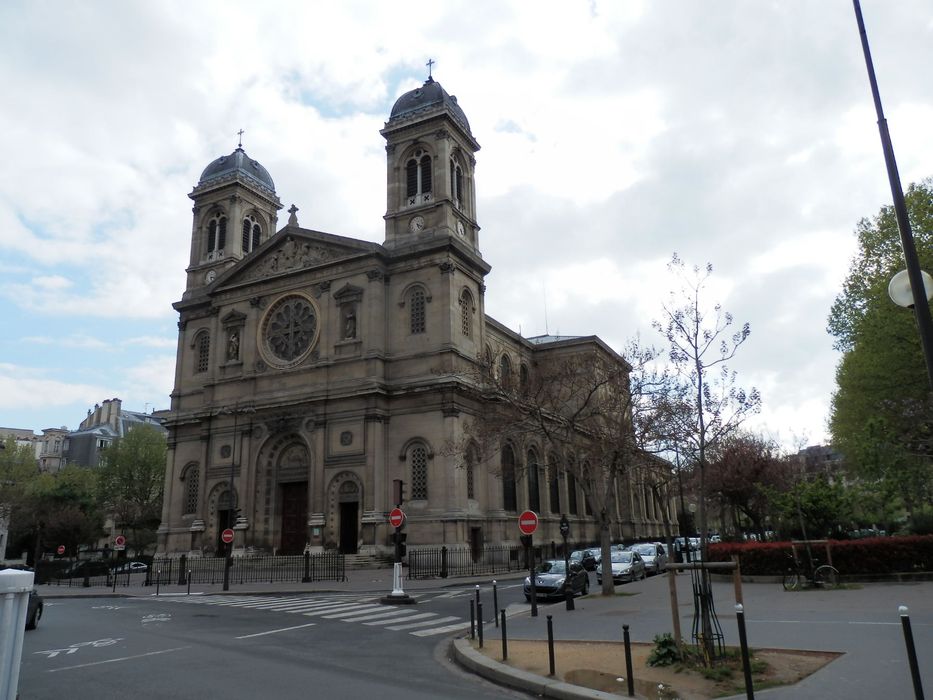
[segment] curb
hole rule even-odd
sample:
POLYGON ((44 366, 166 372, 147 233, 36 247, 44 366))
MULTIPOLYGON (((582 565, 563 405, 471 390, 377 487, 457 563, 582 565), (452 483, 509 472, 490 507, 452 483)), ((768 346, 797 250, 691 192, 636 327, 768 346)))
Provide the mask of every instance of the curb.
POLYGON ((452 640, 450 647, 454 660, 465 669, 495 683, 528 692, 540 697, 553 698, 560 700, 617 700, 619 695, 581 687, 558 680, 537 675, 493 660, 474 649, 466 637, 452 640))

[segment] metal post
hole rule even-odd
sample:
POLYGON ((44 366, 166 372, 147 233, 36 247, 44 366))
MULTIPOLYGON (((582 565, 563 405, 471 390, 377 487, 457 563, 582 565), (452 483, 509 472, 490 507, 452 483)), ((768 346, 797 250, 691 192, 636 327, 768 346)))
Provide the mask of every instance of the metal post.
POLYGON ((484 638, 484 624, 482 607, 482 603, 478 602, 477 605, 477 624, 479 643, 479 648, 483 648, 484 638))
POLYGON ((914 309, 930 384, 933 388, 933 326, 923 280, 895 158, 886 120, 884 116, 859 0, 853 0, 854 7, 874 103, 892 197, 914 303, 914 309))
POLYGON ((899 610, 908 657, 909 664, 914 690, 915 700, 924 700, 924 696, 920 674, 909 615, 908 607, 901 605, 899 610))
POLYGON ((746 697, 750 700, 754 700, 753 683, 751 671, 744 616, 744 608, 742 604, 738 602, 735 606, 739 635, 746 692, 746 697))
POLYGON ((157 585, 156 596, 158 596, 159 595, 161 579, 161 570, 156 571, 156 587, 157 585))
POLYGON ((475 586, 475 600, 478 607, 480 604, 480 587, 477 583, 475 586))
POLYGON ((503 660, 507 660, 508 656, 507 638, 506 617, 506 610, 501 608, 501 631, 502 653, 503 660))
POLYGON ((549 675, 554 677, 555 673, 554 639, 553 632, 552 615, 547 615, 548 652, 549 660, 549 675))
POLYGON ((187 576, 187 594, 190 595, 191 590, 191 569, 188 569, 187 576))
POLYGON ((304 555, 304 571, 303 582, 306 583, 311 581, 310 570, 310 552, 305 550, 304 555))
MULTIPOLYGON (((493 598, 494 610, 499 610, 498 606, 497 585, 496 580, 492 580, 492 584, 493 598)), ((498 617, 496 617, 496 625, 498 628, 498 617)))
POLYGON ((634 697, 634 684, 630 637, 629 632, 629 625, 623 624, 623 635, 626 669, 627 692, 629 697, 634 697))
POLYGON ((470 635, 471 639, 476 639, 475 620, 475 601, 471 599, 470 602, 470 635))
POLYGON ((538 612, 535 575, 535 560, 533 544, 531 535, 528 535, 528 549, 529 571, 530 582, 531 604, 531 617, 538 617, 538 612))

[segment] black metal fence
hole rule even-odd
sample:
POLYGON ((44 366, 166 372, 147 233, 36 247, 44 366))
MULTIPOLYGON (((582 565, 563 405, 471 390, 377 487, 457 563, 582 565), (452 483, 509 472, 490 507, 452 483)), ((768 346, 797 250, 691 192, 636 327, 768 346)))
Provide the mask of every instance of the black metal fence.
MULTIPOLYGON (((527 551, 526 547, 500 545, 484 547, 482 551, 476 552, 470 546, 453 546, 449 547, 408 549, 408 579, 441 578, 490 574, 524 570, 528 569, 527 551)), ((534 547, 536 561, 548 558, 552 552, 550 545, 539 545, 534 547)))
MULTIPOLYGON (((50 577, 44 582, 50 585, 76 587, 124 587, 138 585, 154 585, 219 584, 223 582, 225 561, 224 557, 190 558, 183 556, 176 558, 162 557, 152 559, 145 571, 119 571, 91 576, 78 575, 72 576, 66 571, 50 577)), ((229 579, 229 584, 290 582, 346 581, 345 556, 334 551, 321 554, 310 554, 291 556, 249 556, 232 558, 229 579)))

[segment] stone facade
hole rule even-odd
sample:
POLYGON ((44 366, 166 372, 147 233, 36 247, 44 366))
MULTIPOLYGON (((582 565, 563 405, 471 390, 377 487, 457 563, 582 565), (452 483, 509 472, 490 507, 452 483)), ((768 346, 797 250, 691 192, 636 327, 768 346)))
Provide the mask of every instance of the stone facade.
MULTIPOLYGON (((389 551, 391 530, 385 516, 393 506, 393 480, 405 482, 408 544, 517 543, 516 509, 506 509, 496 464, 465 468, 463 455, 449 448, 464 439, 466 422, 484 408, 473 377, 492 353, 509 355, 516 373, 549 345, 524 339, 484 313, 484 278, 491 268, 480 256, 473 172, 479 147, 455 98, 430 78, 423 86, 400 97, 382 133, 387 143, 387 189, 386 236, 382 245, 303 228, 293 205, 287 225, 275 231, 280 203, 268 172, 241 149, 210 164, 189 197, 194 201, 191 254, 184 297, 174 305, 180 316, 175 387, 170 410, 159 414, 170 434, 160 552, 212 554, 220 549, 220 531, 229 526, 238 531, 237 546, 256 551, 301 552, 334 549, 349 553, 389 551)), ((572 519, 579 540, 595 537, 594 521, 582 509, 572 519)), ((543 513, 541 537, 558 540, 559 513, 543 513)), ((520 510, 528 503, 525 492, 514 506, 520 510)))

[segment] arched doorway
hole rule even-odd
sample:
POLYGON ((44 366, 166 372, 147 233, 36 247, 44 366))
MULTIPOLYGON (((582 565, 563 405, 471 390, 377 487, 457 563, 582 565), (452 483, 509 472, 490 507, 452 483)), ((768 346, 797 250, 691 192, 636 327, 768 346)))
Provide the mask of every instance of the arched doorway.
MULTIPOLYGON (((224 481, 214 486, 208 497, 208 504, 209 524, 213 533, 213 551, 219 556, 226 550, 227 545, 222 542, 221 537, 223 530, 235 527, 238 513, 237 506, 237 495, 235 490, 231 491, 228 482, 224 481)), ((207 542, 212 541, 207 538, 207 542)))
POLYGON ((358 486, 354 481, 348 480, 342 483, 338 491, 339 527, 339 551, 343 554, 354 554, 358 552, 359 530, 359 499, 360 495, 358 486))

